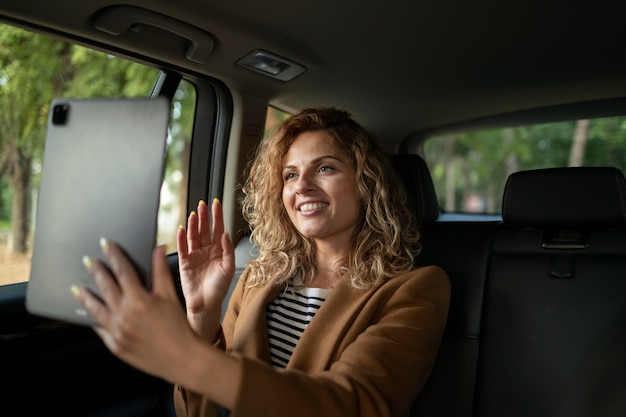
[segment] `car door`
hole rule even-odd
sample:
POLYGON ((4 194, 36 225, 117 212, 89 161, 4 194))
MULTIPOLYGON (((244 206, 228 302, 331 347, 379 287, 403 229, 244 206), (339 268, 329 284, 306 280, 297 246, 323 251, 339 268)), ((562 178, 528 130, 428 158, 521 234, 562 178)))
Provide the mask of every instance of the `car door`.
POLYGON ((2 45, 10 45, 11 35, 16 47, 10 56, 5 54, 0 77, 1 106, 14 108, 16 137, 9 136, 7 112, 3 112, 0 145, 0 154, 5 156, 15 147, 30 160, 27 168, 30 175, 24 206, 26 212, 21 220, 8 206, 14 207, 21 194, 18 182, 11 176, 16 169, 0 168, 0 210, 9 220, 0 221, 0 248, 2 252, 0 276, 0 415, 45 415, 50 413, 67 416, 174 416, 171 384, 130 367, 109 352, 94 331, 90 328, 30 314, 25 307, 32 233, 36 225, 35 211, 38 175, 43 152, 41 114, 46 121, 47 113, 46 101, 59 96, 82 97, 92 95, 128 96, 166 96, 171 102, 172 110, 165 171, 158 222, 158 243, 166 244, 173 278, 177 284, 177 258, 175 250, 175 232, 199 199, 222 196, 228 139, 232 114, 231 97, 223 84, 211 79, 163 69, 151 63, 132 61, 6 25, 0 24, 0 36, 4 36, 2 45), (16 221, 27 224, 24 242, 16 231, 16 221), (30 77, 25 76, 23 68, 32 69, 30 77), (36 63, 32 56, 45 53, 36 63), (29 96, 31 103, 20 101, 29 96), (59 87, 60 78, 67 83, 59 87))

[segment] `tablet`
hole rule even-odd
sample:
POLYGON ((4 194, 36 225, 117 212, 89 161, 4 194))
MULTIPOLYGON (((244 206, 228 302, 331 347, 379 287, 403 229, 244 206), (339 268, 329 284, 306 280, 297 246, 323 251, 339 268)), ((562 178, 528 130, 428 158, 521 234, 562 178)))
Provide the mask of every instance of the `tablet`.
POLYGON ((85 254, 106 262, 99 245, 100 238, 104 237, 119 244, 135 265, 142 282, 148 287, 151 265, 151 253, 156 244, 157 220, 165 161, 165 152, 170 110, 168 101, 164 98, 98 98, 94 99, 57 99, 52 102, 49 114, 41 179, 37 200, 37 210, 30 275, 26 295, 26 308, 31 314, 87 325, 96 324, 95 320, 71 294, 71 285, 84 285, 99 294, 92 278, 83 266, 82 259, 85 254))

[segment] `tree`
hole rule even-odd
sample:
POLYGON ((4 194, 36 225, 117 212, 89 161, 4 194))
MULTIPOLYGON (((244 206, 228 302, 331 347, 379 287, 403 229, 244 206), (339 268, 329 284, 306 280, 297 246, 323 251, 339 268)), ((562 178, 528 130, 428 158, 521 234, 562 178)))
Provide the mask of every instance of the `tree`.
POLYGON ((626 117, 622 116, 597 119, 592 120, 588 134, 589 135, 585 157, 586 165, 599 166, 599 165, 614 166, 619 168, 626 172, 626 152, 625 148, 626 142, 626 117))
POLYGON ((69 97, 145 97, 149 95, 154 85, 158 74, 158 70, 107 54, 72 44, 69 60, 69 65, 71 69, 71 75, 65 83, 64 94, 69 97))
POLYGON ((69 48, 65 44, 8 26, 4 25, 0 27, 0 175, 7 175, 12 191, 12 251, 16 253, 27 253, 27 243, 30 227, 29 220, 32 171, 33 160, 41 157, 49 104, 58 87, 69 48))
POLYGON ((159 70, 95 51, 58 41, 6 25, 0 25, 0 176, 7 176, 12 192, 12 251, 16 253, 28 252, 28 239, 30 230, 31 192, 36 186, 37 178, 33 172, 33 166, 41 166, 49 106, 53 98, 63 96, 73 97, 118 96, 149 96, 159 70))
POLYGON ((573 167, 579 167, 583 166, 585 155, 586 146, 587 142, 590 123, 590 119, 583 119, 577 121, 576 126, 574 137, 573 137, 568 166, 573 167))

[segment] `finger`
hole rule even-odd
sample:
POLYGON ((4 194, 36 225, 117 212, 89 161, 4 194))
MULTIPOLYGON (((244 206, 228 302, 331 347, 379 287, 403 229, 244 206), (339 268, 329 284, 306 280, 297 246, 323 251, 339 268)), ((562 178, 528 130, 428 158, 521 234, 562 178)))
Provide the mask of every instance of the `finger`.
POLYGON ((118 245, 105 238, 100 238, 100 245, 103 252, 109 261, 112 271, 116 278, 122 292, 136 293, 145 292, 145 288, 141 283, 134 266, 126 254, 121 249, 118 245))
POLYGON ((111 274, 107 267, 99 261, 85 255, 82 260, 85 268, 92 276, 100 294, 100 298, 105 305, 116 305, 121 295, 121 291, 118 284, 111 274))
POLYGON ((152 289, 154 294, 169 299, 173 299, 178 298, 173 283, 173 279, 167 263, 164 245, 159 245, 153 250, 152 259, 152 289))
POLYGON ((224 226, 223 209, 221 204, 219 200, 215 198, 212 204, 213 225, 212 235, 216 243, 219 243, 224 232, 224 226))
POLYGON ((209 211, 208 207, 204 201, 200 200, 197 208, 198 212, 199 225, 198 227, 200 244, 203 246, 210 245, 211 241, 209 211))
POLYGON ((222 234, 221 240, 222 250, 222 266, 230 275, 234 274, 235 266, 235 261, 234 246, 230 237, 230 234, 227 232, 222 234))
POLYGON ((200 248, 200 245, 198 229, 199 220, 196 212, 192 211, 188 217, 187 236, 187 242, 189 250, 192 251, 200 248))
POLYGON ((100 325, 104 326, 108 326, 109 322, 109 312, 107 307, 99 297, 98 297, 88 289, 74 285, 73 284, 70 288, 71 293, 85 308, 100 325))
POLYGON ((177 249, 178 255, 181 259, 185 258, 188 254, 187 236, 185 228, 181 225, 180 225, 177 232, 177 249))

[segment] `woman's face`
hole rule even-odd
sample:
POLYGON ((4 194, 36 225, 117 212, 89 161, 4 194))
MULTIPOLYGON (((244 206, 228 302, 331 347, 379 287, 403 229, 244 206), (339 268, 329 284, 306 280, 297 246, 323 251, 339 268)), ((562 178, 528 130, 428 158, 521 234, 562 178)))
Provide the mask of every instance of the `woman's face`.
POLYGON ((349 244, 360 214, 360 203, 357 195, 355 169, 349 161, 347 153, 333 142, 326 134, 320 131, 301 133, 292 144, 284 158, 282 175, 283 181, 282 199, 287 212, 296 229, 305 237, 314 239, 318 244, 323 242, 341 246, 344 250, 349 244))

